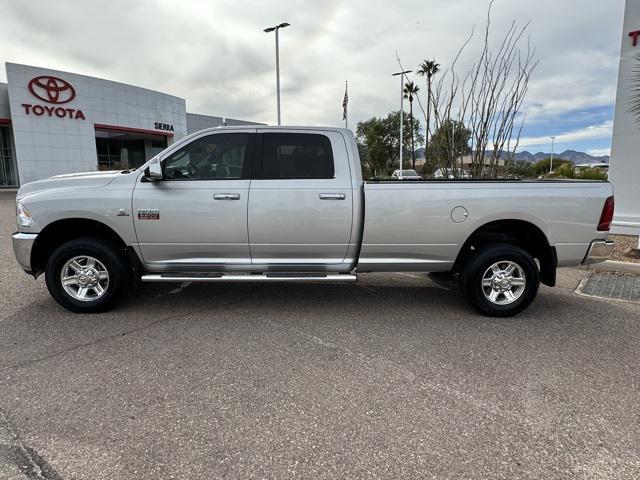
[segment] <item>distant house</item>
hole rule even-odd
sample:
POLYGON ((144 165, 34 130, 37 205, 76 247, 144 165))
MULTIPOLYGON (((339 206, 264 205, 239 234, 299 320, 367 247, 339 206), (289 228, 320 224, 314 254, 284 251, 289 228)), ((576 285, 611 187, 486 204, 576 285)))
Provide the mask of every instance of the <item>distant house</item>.
POLYGON ((595 163, 588 163, 576 164, 575 167, 576 170, 587 168, 594 168, 606 171, 608 171, 609 167, 609 163, 602 162, 599 162, 595 163))

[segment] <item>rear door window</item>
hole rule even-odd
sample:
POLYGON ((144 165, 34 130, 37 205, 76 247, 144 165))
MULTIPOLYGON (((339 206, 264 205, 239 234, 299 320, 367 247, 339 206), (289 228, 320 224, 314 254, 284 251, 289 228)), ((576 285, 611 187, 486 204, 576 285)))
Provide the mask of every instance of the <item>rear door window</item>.
POLYGON ((257 177, 264 179, 334 179, 335 171, 333 154, 330 140, 327 136, 320 134, 292 133, 263 133, 262 156, 257 177))

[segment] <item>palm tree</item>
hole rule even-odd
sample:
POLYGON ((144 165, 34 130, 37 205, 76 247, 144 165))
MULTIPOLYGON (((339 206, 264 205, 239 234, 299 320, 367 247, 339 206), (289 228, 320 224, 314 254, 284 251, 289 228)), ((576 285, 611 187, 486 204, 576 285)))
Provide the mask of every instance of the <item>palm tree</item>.
POLYGON ((414 96, 419 92, 419 87, 410 81, 405 84, 403 91, 404 98, 408 98, 410 105, 410 126, 411 138, 412 160, 412 167, 415 171, 416 166, 415 161, 414 131, 413 124, 413 111, 412 107, 414 96))
POLYGON ((425 59, 419 66, 417 73, 426 78, 427 90, 428 99, 427 97, 427 109, 425 121, 426 122, 425 133, 425 160, 426 158, 429 140, 430 124, 430 109, 432 101, 432 77, 440 71, 440 65, 433 59, 425 59))

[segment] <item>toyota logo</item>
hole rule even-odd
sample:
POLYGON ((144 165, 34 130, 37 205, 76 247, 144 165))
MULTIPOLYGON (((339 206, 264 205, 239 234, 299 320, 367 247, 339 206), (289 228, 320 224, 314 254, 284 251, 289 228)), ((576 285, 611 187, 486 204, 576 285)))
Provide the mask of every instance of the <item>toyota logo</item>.
POLYGON ((40 76, 32 79, 28 84, 28 88, 32 95, 43 101, 50 103, 59 104, 67 103, 73 100, 76 95, 75 89, 66 81, 57 77, 49 76, 40 76))

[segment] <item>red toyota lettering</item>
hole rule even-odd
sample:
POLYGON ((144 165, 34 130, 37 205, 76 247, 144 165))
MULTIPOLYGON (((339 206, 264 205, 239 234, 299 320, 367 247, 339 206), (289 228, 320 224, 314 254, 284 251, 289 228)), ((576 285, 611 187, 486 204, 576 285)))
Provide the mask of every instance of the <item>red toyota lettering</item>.
POLYGON ((82 111, 71 108, 67 108, 51 106, 36 105, 24 103, 20 105, 24 108, 26 116, 32 114, 39 116, 43 116, 46 112, 47 116, 51 117, 55 116, 59 118, 65 118, 85 120, 87 119, 82 111))

